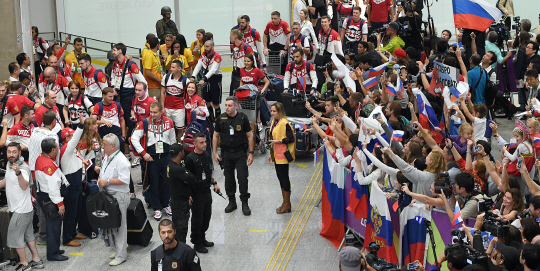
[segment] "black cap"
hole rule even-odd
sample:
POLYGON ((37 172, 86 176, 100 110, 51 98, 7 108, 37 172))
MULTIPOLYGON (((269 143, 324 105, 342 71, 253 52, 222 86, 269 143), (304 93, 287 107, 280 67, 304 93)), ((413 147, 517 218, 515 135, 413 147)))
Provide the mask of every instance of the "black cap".
POLYGON ((520 261, 520 254, 518 250, 514 247, 505 245, 504 243, 500 243, 502 244, 497 244, 496 249, 504 258, 504 265, 507 270, 511 270, 513 269, 520 264, 519 259, 520 261))
POLYGON ((399 25, 395 22, 391 22, 388 26, 396 30, 399 30, 399 25))
POLYGON ((183 144, 175 143, 170 146, 169 153, 174 156, 175 156, 182 151, 188 146, 187 144, 183 144))

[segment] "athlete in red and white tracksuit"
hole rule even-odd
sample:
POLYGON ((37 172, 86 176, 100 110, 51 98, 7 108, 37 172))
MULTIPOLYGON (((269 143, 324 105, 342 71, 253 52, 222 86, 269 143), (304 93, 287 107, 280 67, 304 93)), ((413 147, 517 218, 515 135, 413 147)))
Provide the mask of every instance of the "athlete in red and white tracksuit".
POLYGON ((150 106, 153 102, 157 102, 156 101, 153 97, 151 97, 146 94, 144 98, 142 99, 138 97, 134 97, 132 104, 132 116, 135 116, 136 123, 138 123, 144 118, 148 118, 150 115, 150 106))
POLYGON ((89 70, 82 73, 82 77, 85 85, 85 94, 90 100, 94 104, 98 102, 102 101, 102 91, 104 88, 109 86, 109 82, 106 76, 103 71, 99 71, 97 75, 97 82, 95 81, 95 77, 94 75, 97 69, 92 66, 89 70))
POLYGON ((196 118, 199 120, 205 120, 209 116, 209 112, 207 106, 206 108, 206 104, 202 98, 196 94, 194 94, 190 97, 186 97, 185 107, 187 120, 187 124, 191 123, 192 119, 192 116, 191 111, 195 110, 197 114, 196 118))
POLYGON ((53 107, 49 107, 46 103, 43 103, 35 112, 35 116, 34 118, 39 128, 40 127, 41 127, 43 123, 43 115, 45 112, 50 110, 55 112, 56 116, 56 126, 51 130, 55 133, 56 133, 60 132, 63 128, 60 115, 60 112, 57 106, 55 104, 53 107))
POLYGON ((314 91, 317 85, 318 81, 315 69, 313 64, 304 60, 299 66, 295 61, 291 62, 287 65, 285 74, 284 79, 284 84, 286 91, 290 88, 294 88, 298 90, 309 90, 314 91), (302 77, 306 79, 305 87, 299 82, 298 78, 302 78, 302 77), (291 65, 294 65, 291 75, 291 65), (308 70, 308 65, 309 67, 309 73, 308 70))
POLYGON ((25 146, 21 148, 25 149, 27 150, 22 150, 22 155, 27 164, 29 160, 29 152, 28 150, 30 137, 34 128, 36 128, 34 124, 33 119, 25 120, 23 119, 13 126, 9 131, 7 135, 6 145, 12 142, 15 142, 25 146))
POLYGON ((318 53, 322 55, 326 50, 330 55, 333 53, 343 55, 342 45, 341 42, 339 34, 334 30, 330 28, 326 30, 325 31, 324 28, 319 31, 318 37, 320 50, 318 53))
POLYGON ((56 95, 56 105, 61 113, 63 110, 63 106, 66 105, 66 98, 70 93, 68 86, 69 81, 65 77, 60 74, 56 73, 56 78, 50 82, 46 78, 39 84, 40 92, 39 90, 40 100, 44 102, 45 100, 44 96, 44 92, 48 90, 53 90, 56 95))
MULTIPOLYGON (((12 128, 14 124, 18 122, 20 118, 20 114, 19 113, 21 108, 18 107, 14 99, 10 99, 7 95, 3 97, 0 97, 0 106, 4 103, 6 103, 3 113, 3 119, 7 119, 8 121, 8 128, 12 128)), ((4 125, 0 123, 0 127, 4 125)))
POLYGON ((261 64, 264 68, 266 65, 266 60, 264 56, 263 58, 264 50, 264 46, 262 42, 262 38, 259 32, 255 29, 249 26, 248 25, 247 29, 243 31, 243 36, 242 41, 247 44, 249 44, 254 51, 257 52, 261 61, 261 64))

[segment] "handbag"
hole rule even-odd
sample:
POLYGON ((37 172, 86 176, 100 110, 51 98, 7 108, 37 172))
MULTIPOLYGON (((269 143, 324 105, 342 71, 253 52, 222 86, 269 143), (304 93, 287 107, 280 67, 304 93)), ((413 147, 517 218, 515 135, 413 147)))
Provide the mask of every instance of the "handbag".
POLYGON ((288 162, 290 163, 294 161, 294 157, 293 159, 292 155, 289 150, 289 146, 287 143, 287 150, 288 151, 284 152, 284 155, 288 162))
POLYGON ((51 201, 50 200, 48 201, 43 203, 44 212, 48 215, 49 218, 55 218, 59 216, 60 216, 58 206, 51 201))
POLYGON ((121 212, 117 200, 110 194, 105 190, 92 194, 88 195, 86 203, 87 205, 87 215, 89 223, 92 227, 106 229, 119 228, 121 224, 121 212))

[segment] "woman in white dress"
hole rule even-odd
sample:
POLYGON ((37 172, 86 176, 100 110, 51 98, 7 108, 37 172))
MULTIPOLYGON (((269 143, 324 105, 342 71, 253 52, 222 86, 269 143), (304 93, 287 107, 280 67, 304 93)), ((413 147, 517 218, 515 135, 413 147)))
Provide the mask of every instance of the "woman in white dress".
POLYGON ((309 18, 308 14, 309 14, 307 9, 302 9, 299 14, 300 18, 301 32, 301 34, 307 37, 313 45, 315 50, 312 55, 315 55, 319 49, 319 45, 317 41, 317 37, 314 30, 313 26, 309 18))

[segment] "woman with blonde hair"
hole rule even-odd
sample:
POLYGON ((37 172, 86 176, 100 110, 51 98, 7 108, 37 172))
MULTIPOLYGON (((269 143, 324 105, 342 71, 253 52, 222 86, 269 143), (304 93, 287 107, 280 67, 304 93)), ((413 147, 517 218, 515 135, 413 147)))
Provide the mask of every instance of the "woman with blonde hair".
POLYGON ((280 183, 283 199, 283 204, 275 210, 279 214, 286 213, 290 213, 292 208, 290 200, 291 188, 289 174, 289 163, 293 162, 295 158, 295 140, 293 128, 286 118, 283 104, 276 102, 271 106, 270 111, 272 118, 272 122, 270 128, 269 138, 270 152, 269 163, 275 162, 275 167, 277 176, 280 183))
POLYGON ((317 41, 317 37, 314 30, 313 25, 309 18, 309 13, 307 9, 302 9, 299 14, 300 18, 299 24, 300 22, 301 29, 300 33, 308 38, 311 43, 316 51, 313 52, 313 56, 317 53, 315 52, 319 50, 319 45, 317 41))

